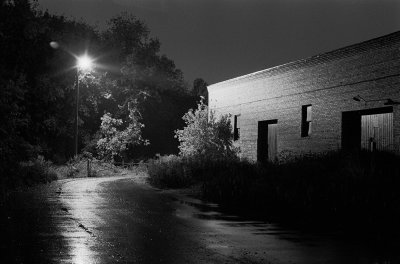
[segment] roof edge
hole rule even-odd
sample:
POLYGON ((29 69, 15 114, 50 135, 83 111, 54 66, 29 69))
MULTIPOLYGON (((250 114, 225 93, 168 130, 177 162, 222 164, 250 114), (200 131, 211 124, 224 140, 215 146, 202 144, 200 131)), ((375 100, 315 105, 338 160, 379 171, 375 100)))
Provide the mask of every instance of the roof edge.
POLYGON ((267 74, 272 75, 276 73, 285 72, 293 69, 299 66, 303 66, 314 65, 324 62, 334 60, 334 59, 348 57, 357 54, 366 52, 370 50, 377 49, 382 47, 387 46, 393 43, 400 42, 400 31, 395 31, 395 32, 385 35, 368 40, 353 44, 337 49, 305 58, 286 63, 262 70, 247 74, 236 77, 207 86, 207 89, 211 88, 213 89, 217 88, 221 88, 228 84, 234 83, 246 80, 259 78, 267 74))

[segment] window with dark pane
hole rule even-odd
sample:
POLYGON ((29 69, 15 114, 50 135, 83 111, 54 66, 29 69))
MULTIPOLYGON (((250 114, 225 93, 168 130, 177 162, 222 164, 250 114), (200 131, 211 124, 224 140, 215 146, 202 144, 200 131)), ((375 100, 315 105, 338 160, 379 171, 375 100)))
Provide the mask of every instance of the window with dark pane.
POLYGON ((303 105, 302 108, 302 116, 301 131, 301 135, 302 137, 306 137, 311 135, 312 127, 312 105, 303 105))
POLYGON ((235 115, 234 118, 234 141, 238 140, 240 137, 240 115, 235 115))

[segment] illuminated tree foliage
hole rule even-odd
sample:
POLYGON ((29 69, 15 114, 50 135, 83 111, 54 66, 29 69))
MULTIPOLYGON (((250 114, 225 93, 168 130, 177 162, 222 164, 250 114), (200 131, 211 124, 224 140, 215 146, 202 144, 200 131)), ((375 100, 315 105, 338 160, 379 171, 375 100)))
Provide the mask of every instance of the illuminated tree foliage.
POLYGON ((209 159, 213 160, 218 159, 231 158, 235 157, 237 151, 233 146, 232 141, 233 137, 232 132, 232 128, 229 115, 223 115, 217 120, 213 112, 209 113, 207 105, 206 106, 202 99, 195 110, 191 109, 183 116, 186 126, 181 130, 176 130, 176 136, 180 143, 179 147, 181 156, 188 158, 195 158, 207 160, 209 159))
POLYGON ((100 131, 101 138, 97 142, 97 148, 101 157, 107 160, 113 160, 117 157, 123 160, 126 156, 126 152, 131 148, 137 145, 147 145, 149 142, 143 139, 141 135, 141 129, 145 126, 139 122, 139 115, 135 107, 131 109, 129 109, 130 112, 128 121, 125 122, 121 119, 117 119, 112 117, 111 113, 106 113, 102 116, 101 121, 100 131))
MULTIPOLYGON (((157 153, 163 154, 178 153, 178 143, 174 138, 174 131, 184 125, 180 117, 191 107, 195 106, 195 97, 185 83, 182 72, 176 68, 174 62, 164 55, 160 55, 160 44, 158 40, 149 37, 149 31, 143 23, 131 15, 122 14, 110 20, 109 28, 104 34, 106 49, 111 56, 114 65, 118 64, 121 70, 108 75, 117 85, 112 90, 112 97, 120 104, 124 104, 129 100, 134 99, 138 101, 138 109, 143 117, 142 121, 145 126, 143 130, 143 137, 149 139, 150 145, 137 148, 136 155, 141 156, 152 156, 157 153)), ((117 115, 128 115, 121 110, 116 109, 117 115)))

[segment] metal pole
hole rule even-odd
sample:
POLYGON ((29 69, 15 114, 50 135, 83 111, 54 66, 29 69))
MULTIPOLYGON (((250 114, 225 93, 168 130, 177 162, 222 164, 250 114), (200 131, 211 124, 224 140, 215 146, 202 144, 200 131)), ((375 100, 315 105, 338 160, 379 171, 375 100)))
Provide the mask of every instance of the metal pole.
POLYGON ((76 124, 75 131, 75 157, 79 156, 78 155, 78 129, 79 123, 78 125, 79 119, 79 69, 77 66, 76 73, 76 111, 75 126, 76 124))
POLYGON ((87 162, 87 177, 90 177, 91 175, 91 167, 90 160, 88 157, 87 162))

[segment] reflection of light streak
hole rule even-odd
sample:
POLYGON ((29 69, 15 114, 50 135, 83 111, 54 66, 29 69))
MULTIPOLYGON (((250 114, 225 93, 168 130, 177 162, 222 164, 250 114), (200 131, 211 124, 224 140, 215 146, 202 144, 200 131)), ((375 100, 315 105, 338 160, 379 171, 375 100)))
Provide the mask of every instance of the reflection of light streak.
POLYGON ((95 259, 94 258, 93 253, 88 247, 87 243, 78 243, 73 246, 71 254, 72 256, 72 263, 77 264, 88 264, 95 263, 95 259))
POLYGON ((67 228, 64 233, 68 240, 70 250, 69 254, 71 258, 71 263, 78 264, 89 264, 98 262, 98 252, 90 247, 96 244, 95 238, 81 227, 80 224, 91 229, 92 226, 97 226, 101 222, 99 217, 95 213, 96 209, 104 203, 103 199, 99 195, 95 190, 99 180, 87 180, 83 182, 71 182, 64 185, 64 190, 65 194, 69 194, 61 198, 66 207, 68 208, 68 212, 74 221, 74 227, 79 229, 72 231, 71 227, 67 228))
POLYGON ((73 220, 62 226, 61 233, 68 243, 68 259, 67 263, 80 264, 85 264, 100 263, 102 258, 111 257, 105 252, 100 250, 104 244, 109 244, 106 240, 100 244, 100 239, 95 230, 100 227, 106 225, 103 219, 97 214, 106 203, 105 199, 101 197, 101 188, 99 188, 99 183, 116 180, 119 177, 113 177, 108 179, 102 178, 95 178, 68 182, 63 185, 63 195, 60 197, 63 204, 67 209, 68 219, 73 220))

